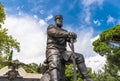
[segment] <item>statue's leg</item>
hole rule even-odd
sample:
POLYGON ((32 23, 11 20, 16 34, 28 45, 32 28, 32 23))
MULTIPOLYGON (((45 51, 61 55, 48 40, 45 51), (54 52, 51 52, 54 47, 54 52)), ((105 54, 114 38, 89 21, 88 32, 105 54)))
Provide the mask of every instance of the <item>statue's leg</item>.
POLYGON ((59 81, 58 78, 58 73, 57 69, 54 69, 50 71, 50 78, 51 80, 49 81, 59 81))
POLYGON ((63 59, 61 65, 60 78, 61 80, 59 81, 66 81, 65 78, 66 80, 65 71, 65 64, 63 59))
MULTIPOLYGON (((83 79, 85 80, 83 81, 94 81, 89 77, 88 73, 85 63, 83 55, 78 53, 74 53, 75 55, 75 60, 79 70, 81 74, 83 79)), ((73 57, 72 59, 73 52, 69 51, 66 51, 63 53, 63 57, 67 64, 68 63, 73 63, 73 57)))
POLYGON ((60 63, 61 65, 60 61, 60 57, 59 59, 58 55, 51 55, 53 56, 49 57, 48 62, 49 60, 49 69, 50 73, 49 71, 50 77, 51 80, 49 81, 60 81, 60 71, 61 67, 60 63))
POLYGON ((85 63, 84 58, 82 54, 75 53, 76 57, 75 56, 77 67, 78 65, 78 68, 83 77, 84 81, 94 81, 89 77, 88 73, 85 63))

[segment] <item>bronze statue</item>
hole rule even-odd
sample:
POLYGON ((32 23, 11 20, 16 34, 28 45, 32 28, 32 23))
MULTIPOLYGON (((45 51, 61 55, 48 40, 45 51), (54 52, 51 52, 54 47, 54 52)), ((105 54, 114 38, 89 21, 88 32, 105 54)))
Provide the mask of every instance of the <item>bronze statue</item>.
MULTIPOLYGON (((54 19, 55 21, 55 25, 49 25, 47 29, 47 40, 46 55, 46 59, 45 63, 48 64, 48 72, 50 76, 50 81, 65 81, 65 64, 68 63, 72 63, 73 61, 73 51, 67 51, 66 49, 67 43, 71 42, 71 38, 75 40, 72 41, 75 41, 77 37, 77 35, 73 32, 69 32, 66 30, 62 28, 63 24, 62 25, 63 19, 62 15, 56 15, 54 19)), ((79 70, 82 75, 83 80, 86 81, 91 81, 93 80, 89 77, 86 66, 84 62, 84 58, 82 54, 76 53, 74 53, 74 58, 76 62, 77 66, 79 70)))

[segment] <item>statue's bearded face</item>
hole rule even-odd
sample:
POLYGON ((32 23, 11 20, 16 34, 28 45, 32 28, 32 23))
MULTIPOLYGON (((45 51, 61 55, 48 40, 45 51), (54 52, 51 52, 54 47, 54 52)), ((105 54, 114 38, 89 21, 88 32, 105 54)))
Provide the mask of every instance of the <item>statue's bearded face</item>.
POLYGON ((56 25, 61 28, 63 24, 62 25, 63 20, 61 18, 57 18, 59 19, 56 19, 56 25))

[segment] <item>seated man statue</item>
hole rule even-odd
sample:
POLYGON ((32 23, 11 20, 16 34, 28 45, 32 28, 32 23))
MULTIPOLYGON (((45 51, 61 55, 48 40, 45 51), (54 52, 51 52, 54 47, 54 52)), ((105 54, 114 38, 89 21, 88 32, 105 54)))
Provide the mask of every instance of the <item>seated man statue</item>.
MULTIPOLYGON (((72 63, 73 59, 72 58, 73 52, 71 51, 67 51, 66 48, 67 42, 70 42, 70 38, 74 38, 74 41, 77 37, 77 35, 73 32, 69 32, 66 30, 62 28, 63 24, 62 25, 63 19, 62 15, 56 15, 54 19, 55 21, 55 25, 49 25, 47 29, 47 40, 46 55, 46 60, 48 64, 49 73, 50 77, 50 81, 65 81, 65 64, 68 63, 72 63)), ((85 64, 83 55, 78 53, 74 53, 75 55, 75 59, 78 69, 82 75, 83 80, 86 81, 91 81, 93 80, 89 77, 86 66, 85 64)))

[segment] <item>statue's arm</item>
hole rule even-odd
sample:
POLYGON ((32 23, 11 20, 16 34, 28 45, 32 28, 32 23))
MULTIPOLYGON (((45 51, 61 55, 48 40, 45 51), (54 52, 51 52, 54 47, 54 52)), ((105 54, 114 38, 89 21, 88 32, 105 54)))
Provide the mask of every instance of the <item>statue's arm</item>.
POLYGON ((56 28, 56 27, 53 26, 55 25, 49 25, 47 31, 48 35, 49 35, 53 37, 65 37, 65 38, 69 37, 69 32, 65 30, 56 28))

